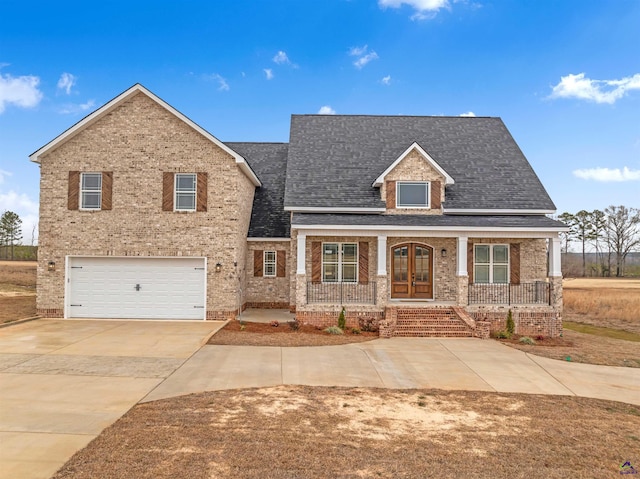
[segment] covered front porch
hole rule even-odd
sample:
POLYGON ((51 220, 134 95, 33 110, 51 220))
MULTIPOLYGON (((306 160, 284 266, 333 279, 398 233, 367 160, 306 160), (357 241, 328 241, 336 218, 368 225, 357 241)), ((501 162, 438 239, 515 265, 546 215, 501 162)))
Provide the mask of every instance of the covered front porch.
MULTIPOLYGON (((326 215, 295 215, 292 227, 292 256, 295 260, 295 283, 293 292, 297 317, 313 323, 334 324, 342 306, 352 318, 368 315, 384 322, 392 309, 450 312, 451 308, 462 308, 472 321, 485 321, 498 326, 502 313, 511 308, 521 313, 528 312, 544 315, 555 326, 541 329, 543 335, 556 335, 561 318, 562 291, 558 227, 554 224, 547 228, 524 228, 483 226, 457 227, 427 224, 419 226, 333 224, 298 224, 295 220, 300 216, 322 217, 326 215)), ((389 216, 368 215, 367 219, 389 221, 389 216)), ((334 218, 338 217, 346 223, 351 215, 329 215, 334 218)), ((525 315, 520 313, 524 330, 525 315)))

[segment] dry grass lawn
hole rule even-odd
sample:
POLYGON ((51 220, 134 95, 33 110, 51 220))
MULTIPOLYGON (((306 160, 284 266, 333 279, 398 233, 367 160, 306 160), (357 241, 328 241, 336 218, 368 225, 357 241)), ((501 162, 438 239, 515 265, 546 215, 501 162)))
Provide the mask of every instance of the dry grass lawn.
POLYGON ((10 322, 16 320, 35 316, 36 312, 35 298, 36 290, 36 262, 0 261, 0 323, 10 322))
POLYGON ((640 334, 640 279, 592 278, 578 278, 564 281, 564 319, 571 321, 622 330, 640 334))
POLYGON ((234 478, 261 479, 308 478, 508 478, 615 477, 624 461, 640 462, 640 408, 620 403, 574 397, 425 390, 398 391, 394 390, 302 387, 283 386, 276 388, 211 392, 138 405, 76 455, 55 475, 54 479, 234 478))

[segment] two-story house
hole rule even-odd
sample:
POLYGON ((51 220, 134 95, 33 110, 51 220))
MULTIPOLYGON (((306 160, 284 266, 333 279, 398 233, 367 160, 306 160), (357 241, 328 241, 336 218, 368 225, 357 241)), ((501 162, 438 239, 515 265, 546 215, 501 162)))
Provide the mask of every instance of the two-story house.
POLYGON ((559 234, 565 225, 547 217, 556 207, 500 118, 320 115, 292 115, 289 143, 224 143, 143 87, 136 84, 30 155, 41 166, 41 198, 37 310, 46 317, 185 319, 233 319, 245 308, 288 308, 301 322, 321 326, 335 324, 343 306, 350 326, 379 328, 382 335, 488 335, 489 330, 503 329, 508 310, 512 311, 519 333, 555 336, 561 334, 562 293, 559 234))

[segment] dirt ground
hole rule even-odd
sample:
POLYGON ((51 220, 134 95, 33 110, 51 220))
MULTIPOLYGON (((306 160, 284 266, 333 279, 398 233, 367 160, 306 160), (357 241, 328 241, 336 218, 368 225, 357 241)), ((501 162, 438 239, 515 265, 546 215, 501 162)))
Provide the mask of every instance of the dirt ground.
POLYGON ((640 408, 620 403, 574 397, 425 390, 398 391, 394 390, 282 386, 274 388, 210 392, 138 405, 71 459, 52 479, 133 478, 240 478, 255 479, 314 478, 507 478, 615 477, 624 461, 640 464, 640 408))
POLYGON ((208 344, 225 345, 277 346, 278 347, 336 345, 367 341, 378 338, 379 334, 375 332, 361 332, 355 335, 348 328, 343 335, 333 335, 311 326, 305 325, 296 330, 291 329, 286 323, 281 323, 278 327, 274 327, 269 324, 257 323, 244 323, 244 329, 239 321, 229 321, 225 327, 210 338, 208 344))
POLYGON ((35 296, 36 292, 36 262, 8 261, 0 261, 0 324, 16 320, 36 316, 35 296))

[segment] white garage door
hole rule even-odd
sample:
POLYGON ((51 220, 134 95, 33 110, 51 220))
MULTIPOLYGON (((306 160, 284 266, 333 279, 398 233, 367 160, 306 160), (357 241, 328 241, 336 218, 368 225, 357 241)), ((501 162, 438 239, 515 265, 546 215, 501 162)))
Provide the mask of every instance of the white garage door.
POLYGON ((68 316, 78 318, 177 319, 205 319, 205 288, 206 276, 204 258, 156 258, 70 257, 68 264, 68 316))

